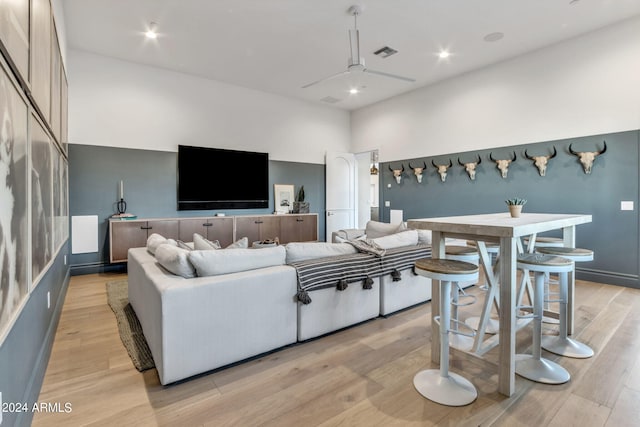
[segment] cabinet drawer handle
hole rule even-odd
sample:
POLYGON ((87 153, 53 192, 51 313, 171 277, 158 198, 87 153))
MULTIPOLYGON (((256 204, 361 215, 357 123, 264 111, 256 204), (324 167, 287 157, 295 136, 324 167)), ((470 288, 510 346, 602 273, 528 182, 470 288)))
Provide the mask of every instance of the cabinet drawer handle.
POLYGON ((298 222, 304 222, 304 219, 301 219, 299 218, 295 220, 298 222))
POLYGON ((262 221, 257 220, 253 222, 256 224, 261 224, 264 222, 262 221))
POLYGON ((153 228, 152 226, 141 226, 140 228, 143 230, 149 230, 153 228))
POLYGON ((203 223, 202 225, 206 227, 209 227, 214 225, 211 223, 203 223))

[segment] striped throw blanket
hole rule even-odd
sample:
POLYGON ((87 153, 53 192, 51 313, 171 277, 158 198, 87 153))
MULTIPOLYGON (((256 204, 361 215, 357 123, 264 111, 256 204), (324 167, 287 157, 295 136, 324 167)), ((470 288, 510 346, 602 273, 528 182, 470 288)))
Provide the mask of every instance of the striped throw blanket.
POLYGON ((431 257, 431 247, 426 245, 418 245, 387 250, 384 255, 379 257, 368 253, 360 253, 328 257, 296 262, 289 264, 296 269, 298 278, 298 288, 297 299, 304 304, 311 304, 310 291, 335 287, 341 291, 346 289, 350 283, 361 282, 363 289, 372 289, 373 278, 391 274, 394 281, 400 280, 400 271, 413 268, 415 261, 419 259, 431 257))

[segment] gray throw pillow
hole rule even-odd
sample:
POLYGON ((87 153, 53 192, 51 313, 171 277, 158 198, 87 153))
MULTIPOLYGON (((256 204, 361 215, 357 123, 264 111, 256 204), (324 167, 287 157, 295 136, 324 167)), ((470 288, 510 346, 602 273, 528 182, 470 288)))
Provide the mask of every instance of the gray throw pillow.
POLYGON ((196 277, 196 271, 194 267, 187 256, 194 251, 189 251, 170 244, 161 244, 156 251, 156 260, 160 265, 173 274, 186 278, 196 277))
POLYGON ((248 242, 248 237, 244 237, 226 247, 226 249, 246 249, 249 247, 248 242))
POLYGON ((368 239, 372 239, 382 237, 402 231, 406 229, 404 223, 396 224, 392 224, 375 221, 368 221, 365 230, 365 234, 368 239))
POLYGON ((194 250, 211 250, 220 249, 221 247, 218 241, 211 241, 207 239, 198 233, 194 233, 193 238, 194 250))

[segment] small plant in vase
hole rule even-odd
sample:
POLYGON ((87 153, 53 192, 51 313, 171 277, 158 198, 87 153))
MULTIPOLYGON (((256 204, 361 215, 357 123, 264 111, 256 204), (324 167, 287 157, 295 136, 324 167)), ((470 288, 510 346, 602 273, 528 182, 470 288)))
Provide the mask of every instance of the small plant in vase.
POLYGON ((292 213, 309 213, 309 202, 305 202, 305 195, 304 186, 301 186, 297 193, 295 201, 293 202, 293 206, 292 213))
POLYGON ((512 218, 513 217, 519 217, 521 213, 523 206, 527 203, 526 199, 517 198, 515 197, 510 199, 504 200, 507 205, 509 209, 512 218))

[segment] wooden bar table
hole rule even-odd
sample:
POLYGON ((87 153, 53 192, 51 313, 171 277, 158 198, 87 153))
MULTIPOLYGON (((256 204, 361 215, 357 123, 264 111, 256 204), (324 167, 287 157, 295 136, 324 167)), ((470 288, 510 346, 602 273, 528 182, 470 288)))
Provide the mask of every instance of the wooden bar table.
MULTIPOLYGON (((432 230, 432 258, 445 258, 445 238, 456 238, 486 242, 497 242, 500 246, 500 258, 498 278, 500 307, 499 316, 499 335, 498 390, 502 395, 511 396, 515 391, 515 343, 516 321, 517 265, 518 248, 520 244, 520 238, 526 236, 535 236, 539 233, 554 230, 562 230, 565 246, 575 246, 575 226, 591 222, 593 216, 578 214, 560 214, 526 213, 517 218, 512 218, 509 213, 500 213, 407 220, 408 228, 432 230)), ((438 325, 432 321, 432 340, 431 357, 434 362, 439 363, 439 348, 440 344, 438 325)), ((439 316, 439 283, 432 281, 432 316, 439 316)), ((569 274, 569 286, 570 290, 568 312, 572 319, 573 305, 574 274, 569 274)))

